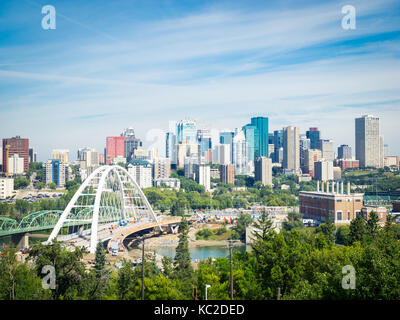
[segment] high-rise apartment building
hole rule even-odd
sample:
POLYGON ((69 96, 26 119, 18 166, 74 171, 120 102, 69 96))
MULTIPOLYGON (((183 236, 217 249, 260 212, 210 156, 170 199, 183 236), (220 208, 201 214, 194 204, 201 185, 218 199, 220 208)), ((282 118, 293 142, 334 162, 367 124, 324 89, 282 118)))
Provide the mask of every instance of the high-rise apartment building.
POLYGON ((129 173, 133 178, 139 186, 141 188, 147 188, 152 187, 152 166, 148 161, 142 160, 136 160, 134 159, 129 162, 128 167, 128 171, 129 173))
POLYGON ((338 154, 337 158, 340 159, 352 159, 352 150, 350 146, 344 144, 338 147, 338 154))
POLYGON ((283 147, 283 130, 275 130, 274 133, 274 155, 273 162, 278 163, 282 163, 283 161, 283 153, 282 153, 283 147), (280 155, 282 154, 282 157, 280 155), (282 147, 282 151, 281 149, 282 147))
POLYGON ((315 127, 313 127, 306 131, 306 136, 309 140, 310 138, 310 149, 319 149, 320 133, 319 129, 315 127))
POLYGON ((171 162, 172 165, 176 165, 177 163, 177 139, 176 135, 172 132, 167 132, 166 135, 166 158, 169 158, 171 162))
POLYGON ((322 153, 322 158, 328 161, 333 161, 335 157, 334 155, 334 151, 333 140, 329 139, 321 139, 319 144, 319 148, 317 149, 320 149, 322 153))
POLYGON ((62 187, 65 185, 67 174, 68 166, 65 162, 64 164, 60 159, 51 159, 46 162, 43 165, 44 181, 46 185, 51 183, 55 183, 57 187, 62 187))
POLYGON ((142 141, 139 139, 135 137, 135 133, 133 128, 131 127, 124 130, 121 135, 124 139, 124 150, 125 156, 127 161, 130 161, 133 157, 133 153, 138 147, 142 147, 142 141))
POLYGON ((169 178, 171 170, 170 158, 155 158, 153 161, 153 179, 165 178, 169 178))
POLYGON ((233 159, 232 163, 234 164, 236 174, 248 174, 247 170, 248 164, 248 146, 243 130, 239 129, 236 133, 233 139, 233 159))
POLYGON ((321 150, 317 149, 309 149, 305 151, 304 162, 304 166, 303 164, 302 169, 303 173, 308 173, 313 179, 314 177, 314 171, 315 173, 314 166, 315 162, 321 160, 321 150))
POLYGON ((112 136, 106 138, 106 164, 111 164, 114 158, 118 157, 119 156, 125 157, 125 150, 124 137, 112 136))
POLYGON ((379 122, 379 118, 372 115, 364 115, 361 117, 355 119, 355 143, 356 151, 355 155, 357 160, 359 160, 360 167, 379 167, 381 163, 381 144, 379 122))
POLYGON ((314 163, 314 177, 316 180, 323 181, 329 181, 334 179, 333 170, 333 162, 331 161, 321 160, 314 163))
POLYGON ((10 146, 8 148, 8 157, 10 157, 16 154, 24 159, 24 173, 28 171, 29 169, 29 139, 25 138, 21 138, 20 136, 15 136, 17 137, 3 139, 3 145, 2 149, 3 153, 3 162, 2 168, 3 172, 6 172, 6 161, 7 157, 6 156, 7 150, 6 146, 10 146))
POLYGON ((305 152, 310 149, 310 139, 305 137, 307 136, 303 134, 304 135, 300 135, 299 146, 300 144, 300 166, 302 167, 304 166, 305 156, 305 152))
POLYGON ((218 147, 218 157, 219 163, 220 165, 224 165, 231 164, 231 145, 229 144, 220 144, 218 147))
POLYGON ((269 140, 268 129, 268 118, 266 117, 254 117, 252 118, 251 119, 251 124, 257 128, 256 132, 255 133, 255 152, 254 159, 261 156, 268 157, 268 144, 269 140))
POLYGON ((267 185, 272 186, 272 159, 265 157, 260 157, 256 159, 255 164, 255 179, 256 181, 260 181, 264 186, 267 185))
POLYGON ((299 127, 289 126, 283 129, 283 165, 284 169, 297 171, 300 167, 300 157, 299 134, 299 127))
POLYGON ((248 146, 248 160, 254 162, 255 148, 255 137, 257 129, 257 127, 253 125, 249 124, 246 125, 242 127, 242 128, 244 132, 245 136, 248 146))
POLYGON ((8 166, 8 171, 10 175, 20 175, 24 174, 24 158, 18 156, 20 155, 16 154, 13 154, 13 155, 9 157, 8 163, 9 167, 8 166))
POLYGON ((235 166, 232 164, 229 164, 225 165, 220 165, 219 170, 220 176, 220 180, 221 182, 226 184, 230 184, 234 185, 235 181, 235 166))
POLYGON ((209 191, 210 189, 211 184, 210 181, 210 166, 205 164, 195 164, 194 167, 195 181, 199 184, 204 186, 205 187, 205 191, 209 191))

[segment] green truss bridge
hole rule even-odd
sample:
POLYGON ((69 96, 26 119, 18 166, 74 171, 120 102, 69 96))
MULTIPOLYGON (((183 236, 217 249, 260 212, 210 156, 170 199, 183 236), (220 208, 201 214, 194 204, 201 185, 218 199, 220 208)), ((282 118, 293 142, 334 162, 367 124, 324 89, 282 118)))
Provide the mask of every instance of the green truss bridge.
MULTIPOLYGON (((21 234, 39 231, 51 230, 55 227, 63 212, 60 210, 44 210, 40 211, 34 212, 24 217, 20 222, 6 217, 0 217, 0 237, 17 234, 21 234)), ((91 217, 93 213, 93 208, 84 208, 84 209, 76 212, 74 217, 70 218, 64 223, 63 228, 69 227, 90 225, 91 221, 91 217)), ((99 222, 104 223, 109 223, 118 221, 120 218, 120 211, 116 208, 108 207, 107 214, 100 217, 99 222)))

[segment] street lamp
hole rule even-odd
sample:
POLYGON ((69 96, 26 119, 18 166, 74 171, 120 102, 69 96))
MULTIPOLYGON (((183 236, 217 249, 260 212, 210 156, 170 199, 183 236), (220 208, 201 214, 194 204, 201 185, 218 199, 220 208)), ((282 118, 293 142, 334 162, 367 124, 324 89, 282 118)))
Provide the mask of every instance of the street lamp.
POLYGON ((206 284, 205 287, 205 300, 207 300, 207 289, 212 286, 208 284, 206 284))

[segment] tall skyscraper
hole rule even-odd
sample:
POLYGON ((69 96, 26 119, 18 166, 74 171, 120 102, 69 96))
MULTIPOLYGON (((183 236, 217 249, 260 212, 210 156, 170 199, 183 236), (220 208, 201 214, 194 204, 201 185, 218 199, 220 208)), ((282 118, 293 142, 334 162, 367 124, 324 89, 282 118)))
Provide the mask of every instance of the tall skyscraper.
POLYGON ((106 140, 106 164, 111 164, 114 158, 118 157, 119 156, 125 157, 125 152, 124 137, 112 136, 114 137, 107 137, 106 140))
POLYGON ((219 169, 220 175, 220 180, 221 182, 226 184, 230 184, 234 185, 235 181, 235 167, 233 164, 230 164, 226 165, 220 165, 219 169))
POLYGON ((355 119, 355 135, 356 159, 359 160, 360 167, 379 167, 381 163, 380 159, 381 155, 380 147, 381 141, 380 137, 379 118, 372 115, 364 115, 361 117, 355 119))
POLYGON ((204 152, 208 152, 211 148, 212 150, 212 138, 210 132, 210 130, 206 129, 199 129, 197 132, 197 140, 200 146, 200 151, 202 155, 204 152))
POLYGON ((319 149, 320 133, 319 129, 315 127, 313 127, 309 129, 311 130, 306 131, 306 136, 309 140, 310 138, 310 149, 319 149))
POLYGON ((34 148, 29 148, 29 161, 30 163, 35 162, 37 162, 38 161, 37 156, 37 152, 34 151, 34 148))
POLYGON ((289 126, 283 129, 283 165, 284 169, 291 170, 299 170, 300 166, 300 157, 299 134, 299 127, 289 126))
POLYGON ((277 163, 281 163, 283 160, 284 159, 280 157, 280 148, 283 148, 283 130, 275 130, 274 133, 274 157, 273 162, 277 163))
POLYGON ((255 154, 254 158, 261 157, 261 156, 268 157, 268 141, 269 137, 268 132, 268 118, 266 117, 255 117, 251 118, 251 124, 257 127, 257 130, 255 136, 255 154))
POLYGON ((29 169, 29 139, 25 138, 21 138, 20 136, 15 136, 17 137, 7 138, 3 139, 3 145, 2 149, 3 153, 3 162, 2 169, 4 173, 6 170, 6 164, 7 158, 6 156, 7 150, 6 146, 9 146, 8 151, 8 157, 10 157, 16 154, 20 157, 24 159, 24 172, 27 172, 29 169))
POLYGON ((231 163, 231 145, 229 144, 220 144, 218 147, 218 156, 219 164, 222 165, 226 165, 231 163))
POLYGON ((257 127, 253 125, 249 124, 246 125, 242 127, 242 128, 244 132, 245 136, 248 146, 248 160, 254 162, 255 148, 255 137, 257 129, 257 127))
POLYGON ((321 160, 321 150, 317 149, 309 149, 305 151, 304 165, 303 163, 302 169, 303 173, 308 173, 313 179, 314 175, 314 171, 315 173, 314 166, 315 162, 321 160))
POLYGON ((124 137, 124 151, 126 159, 129 162, 133 157, 133 153, 138 147, 142 147, 142 141, 139 139, 135 137, 134 129, 130 127, 130 128, 125 129, 121 135, 121 137, 124 137))
POLYGON ((226 132, 221 132, 220 135, 220 144, 222 144, 229 145, 231 154, 230 155, 230 163, 232 163, 233 159, 233 142, 234 132, 228 131, 226 132))
POLYGON ((177 123, 176 127, 177 143, 181 143, 186 140, 189 143, 193 143, 193 144, 197 143, 197 139, 196 134, 197 136, 196 122, 193 120, 181 120, 177 123))
POLYGON ((197 183, 204 186, 205 187, 205 191, 209 191, 210 189, 211 184, 210 181, 210 166, 203 164, 195 164, 194 167, 195 175, 195 179, 197 183))
POLYGON ((169 158, 171 162, 171 164, 175 166, 177 163, 177 138, 175 134, 171 132, 167 132, 166 135, 166 158, 169 158))
POLYGON ((329 181, 334 179, 333 172, 333 162, 331 161, 321 160, 316 162, 315 163, 315 179, 321 181, 329 181))
POLYGON ((268 185, 272 186, 272 159, 265 157, 260 157, 256 159, 255 164, 255 179, 256 181, 260 181, 263 186, 268 185))
POLYGON ((232 161, 235 166, 235 170, 236 174, 248 174, 247 170, 248 164, 248 146, 243 130, 238 130, 233 139, 233 161, 232 161))
POLYGON ((310 149, 310 139, 305 137, 307 136, 303 134, 301 135, 300 136, 300 141, 299 139, 300 147, 300 166, 303 167, 305 159, 305 152, 310 149))
POLYGON ((337 158, 340 159, 352 159, 352 150, 350 146, 344 144, 338 147, 338 154, 337 158))
POLYGON ((322 158, 328 161, 333 161, 334 159, 334 151, 333 140, 329 139, 321 139, 319 144, 319 148, 317 149, 320 149, 322 153, 322 158))

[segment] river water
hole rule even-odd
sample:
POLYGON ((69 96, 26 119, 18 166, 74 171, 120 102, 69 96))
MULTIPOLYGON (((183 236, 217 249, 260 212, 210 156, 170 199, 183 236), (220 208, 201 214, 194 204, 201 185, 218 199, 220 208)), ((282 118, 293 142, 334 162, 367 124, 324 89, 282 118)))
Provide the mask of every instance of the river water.
MULTIPOLYGON (((201 247, 195 247, 189 248, 190 253, 192 261, 199 260, 210 258, 227 257, 229 256, 229 250, 227 246, 203 246, 201 247)), ((175 255, 175 247, 159 247, 153 250, 158 254, 164 256, 168 256, 174 259, 175 255)), ((246 249, 246 245, 238 246, 233 248, 233 252, 238 251, 244 252, 246 249)))

